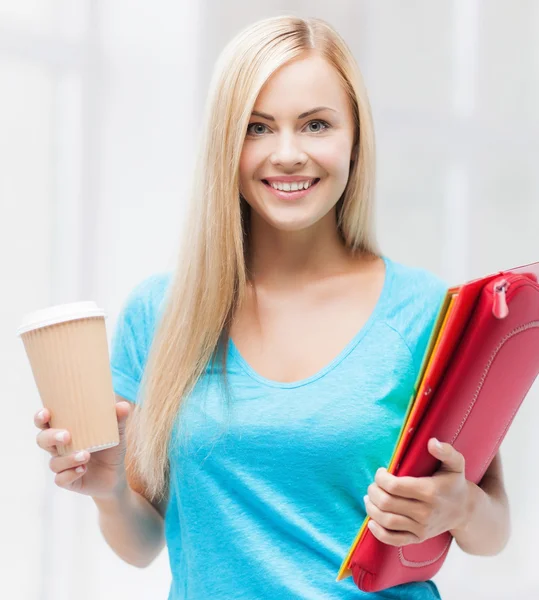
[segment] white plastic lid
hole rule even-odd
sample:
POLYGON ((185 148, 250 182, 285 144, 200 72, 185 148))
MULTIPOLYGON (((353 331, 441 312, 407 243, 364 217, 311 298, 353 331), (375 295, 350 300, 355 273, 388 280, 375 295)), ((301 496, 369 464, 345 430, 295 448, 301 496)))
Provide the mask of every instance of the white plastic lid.
POLYGON ((17 337, 32 330, 68 321, 92 317, 107 317, 104 311, 98 307, 96 303, 92 301, 73 302, 72 303, 57 305, 35 311, 29 314, 24 317, 21 325, 17 331, 17 337))

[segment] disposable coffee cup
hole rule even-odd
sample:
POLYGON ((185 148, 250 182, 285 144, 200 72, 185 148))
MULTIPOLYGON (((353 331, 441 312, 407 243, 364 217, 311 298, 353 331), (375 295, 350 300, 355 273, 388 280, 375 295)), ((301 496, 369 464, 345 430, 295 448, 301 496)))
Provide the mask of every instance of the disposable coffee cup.
POLYGON ((119 444, 119 435, 105 322, 106 314, 92 300, 53 306, 39 310, 25 316, 16 334, 22 339, 30 363, 34 378, 43 406, 50 411, 50 427, 69 430, 71 436, 71 443, 58 445, 58 455, 63 456, 82 450, 96 452, 119 444))

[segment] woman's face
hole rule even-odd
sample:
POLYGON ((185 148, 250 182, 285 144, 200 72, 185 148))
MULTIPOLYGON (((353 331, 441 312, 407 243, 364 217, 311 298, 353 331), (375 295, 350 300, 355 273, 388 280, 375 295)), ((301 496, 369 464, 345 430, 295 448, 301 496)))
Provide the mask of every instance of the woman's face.
POLYGON ((327 215, 341 197, 348 180, 354 138, 353 116, 348 98, 334 69, 320 56, 312 54, 287 64, 274 73, 262 89, 256 101, 246 134, 240 161, 240 191, 252 209, 268 224, 282 231, 297 231, 309 227, 327 215), (306 191, 279 191, 271 189, 268 180, 289 184, 290 179, 308 182, 312 185, 314 179, 320 180, 306 191))

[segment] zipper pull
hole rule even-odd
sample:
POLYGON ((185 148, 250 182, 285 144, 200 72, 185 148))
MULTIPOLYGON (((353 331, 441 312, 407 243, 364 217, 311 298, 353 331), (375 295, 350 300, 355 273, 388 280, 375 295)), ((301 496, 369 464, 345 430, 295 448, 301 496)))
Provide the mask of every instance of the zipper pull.
POLYGON ((506 296, 506 292, 509 286, 507 279, 503 279, 494 285, 493 292, 493 303, 492 312, 494 317, 498 319, 503 319, 509 314, 509 310, 507 305, 506 296))

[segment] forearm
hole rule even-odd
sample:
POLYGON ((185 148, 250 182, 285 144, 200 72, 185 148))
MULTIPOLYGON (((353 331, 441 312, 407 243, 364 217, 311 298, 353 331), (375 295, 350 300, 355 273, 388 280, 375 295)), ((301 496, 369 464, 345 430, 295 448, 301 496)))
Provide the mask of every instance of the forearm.
POLYGON ((134 566, 141 568, 147 567, 159 554, 165 545, 163 519, 154 506, 126 483, 119 492, 109 499, 93 498, 99 512, 99 525, 105 539, 113 551, 126 562, 134 566))
POLYGON ((504 549, 510 537, 510 516, 507 496, 502 484, 495 478, 487 478, 478 486, 468 481, 469 493, 469 499, 466 523, 463 527, 450 531, 461 549, 469 554, 485 556, 496 555, 504 549))

